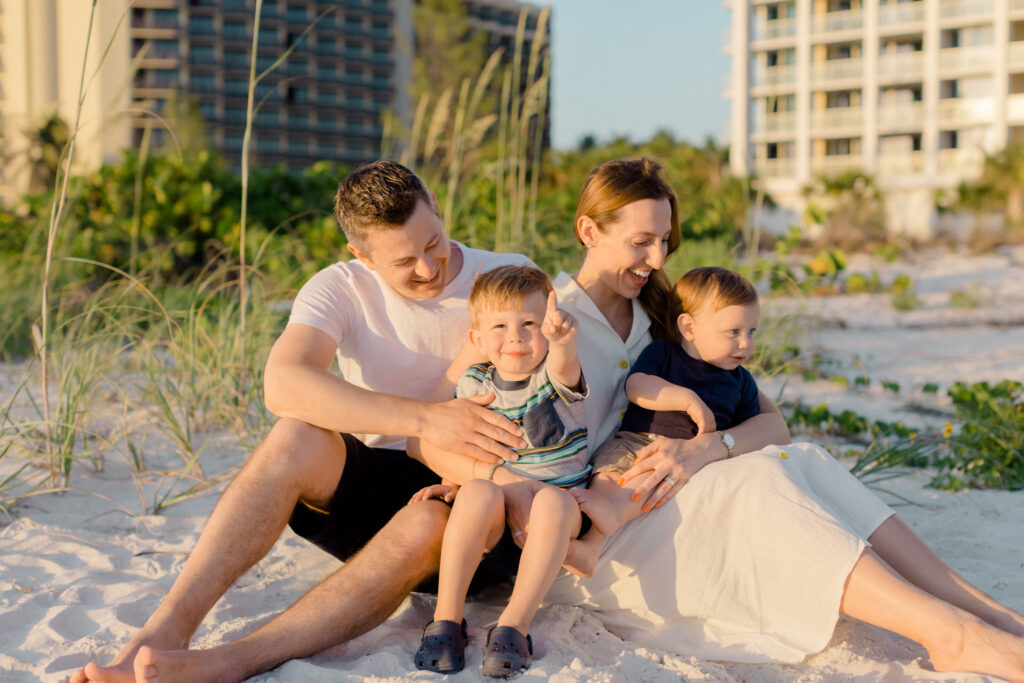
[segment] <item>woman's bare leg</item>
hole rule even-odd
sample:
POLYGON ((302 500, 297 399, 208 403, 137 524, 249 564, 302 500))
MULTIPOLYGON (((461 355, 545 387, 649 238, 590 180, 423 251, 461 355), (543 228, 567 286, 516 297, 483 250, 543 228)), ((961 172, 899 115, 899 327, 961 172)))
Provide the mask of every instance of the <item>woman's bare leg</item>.
POLYGON ((1001 629, 1018 636, 1024 636, 1024 616, 999 603, 993 598, 971 584, 952 569, 900 518, 893 514, 868 539, 874 551, 880 558, 911 583, 941 600, 960 608, 1001 629))
POLYGON ((461 487, 454 502, 445 531, 441 554, 437 601, 434 616, 435 621, 444 620, 462 623, 467 591, 485 550, 493 548, 501 538, 505 525, 504 498, 500 488, 491 482, 481 479, 472 479, 461 487))
POLYGON ((1024 682, 1024 640, 983 622, 973 614, 941 600, 907 581, 869 549, 864 552, 849 575, 841 604, 841 611, 846 615, 910 638, 926 648, 936 671, 976 673, 997 676, 1011 681, 1024 682))

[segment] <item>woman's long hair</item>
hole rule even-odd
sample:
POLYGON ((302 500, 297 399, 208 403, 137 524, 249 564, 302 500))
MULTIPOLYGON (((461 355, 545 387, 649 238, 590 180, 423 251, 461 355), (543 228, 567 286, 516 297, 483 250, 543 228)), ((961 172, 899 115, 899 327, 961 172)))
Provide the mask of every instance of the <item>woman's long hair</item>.
MULTIPOLYGON (((601 231, 605 232, 605 226, 616 221, 621 208, 634 202, 645 199, 668 199, 671 209, 671 226, 666 257, 676 251, 681 241, 677 196, 664 179, 659 163, 647 157, 634 160, 616 160, 607 162, 593 169, 582 186, 577 206, 576 226, 582 216, 589 216, 601 231)), ((648 281, 640 292, 639 301, 651 322, 650 330, 652 337, 678 340, 676 321, 680 311, 671 283, 661 269, 652 272, 648 281)), ((577 239, 583 244, 577 228, 577 239)))

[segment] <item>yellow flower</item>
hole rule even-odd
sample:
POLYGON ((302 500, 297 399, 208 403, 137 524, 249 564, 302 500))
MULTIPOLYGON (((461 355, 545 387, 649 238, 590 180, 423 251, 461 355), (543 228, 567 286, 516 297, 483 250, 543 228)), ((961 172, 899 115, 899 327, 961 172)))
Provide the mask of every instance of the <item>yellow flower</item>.
POLYGON ((916 432, 910 432, 909 437, 912 440, 916 438, 917 434, 916 432))
POLYGON ((779 453, 779 457, 784 460, 788 459, 788 454, 784 451, 780 451, 779 453))
POLYGON ((944 426, 943 436, 947 439, 951 436, 953 426, 951 422, 946 422, 944 426))

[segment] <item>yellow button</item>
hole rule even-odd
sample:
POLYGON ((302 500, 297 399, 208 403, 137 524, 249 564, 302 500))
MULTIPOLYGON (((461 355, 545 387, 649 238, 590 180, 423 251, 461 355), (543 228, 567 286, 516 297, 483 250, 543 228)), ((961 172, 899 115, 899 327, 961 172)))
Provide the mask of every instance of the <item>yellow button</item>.
POLYGON ((624 419, 625 412, 626 411, 621 411, 620 414, 620 421, 623 417, 624 419))
POLYGON ((621 360, 619 366, 624 369, 628 367, 628 362, 625 360, 621 360))

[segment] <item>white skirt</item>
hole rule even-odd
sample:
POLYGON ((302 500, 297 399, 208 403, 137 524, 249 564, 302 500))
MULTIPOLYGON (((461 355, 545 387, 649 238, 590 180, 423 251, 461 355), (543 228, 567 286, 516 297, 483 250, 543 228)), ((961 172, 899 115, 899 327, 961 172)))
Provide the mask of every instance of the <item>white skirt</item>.
POLYGON ((634 520, 606 541, 595 576, 584 580, 563 572, 546 598, 548 603, 575 604, 593 609, 611 631, 638 644, 702 658, 746 662, 796 662, 825 647, 834 631, 846 578, 868 544, 866 539, 894 512, 826 452, 813 444, 803 443, 765 449, 709 465, 692 478, 670 502, 634 520))

